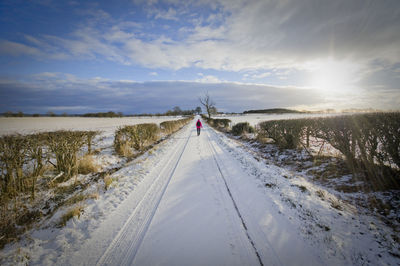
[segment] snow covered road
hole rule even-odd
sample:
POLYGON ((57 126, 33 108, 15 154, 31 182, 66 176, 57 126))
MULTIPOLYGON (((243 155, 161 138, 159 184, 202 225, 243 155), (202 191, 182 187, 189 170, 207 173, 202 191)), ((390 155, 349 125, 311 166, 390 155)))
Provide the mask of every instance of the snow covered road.
POLYGON ((206 125, 198 137, 194 127, 188 126, 175 136, 173 148, 157 163, 135 190, 97 229, 93 235, 75 255, 71 256, 68 264, 105 265, 316 265, 323 264, 312 255, 311 250, 271 202, 266 201, 265 190, 257 185, 254 178, 244 172, 239 161, 231 157, 218 141, 218 134, 206 125))

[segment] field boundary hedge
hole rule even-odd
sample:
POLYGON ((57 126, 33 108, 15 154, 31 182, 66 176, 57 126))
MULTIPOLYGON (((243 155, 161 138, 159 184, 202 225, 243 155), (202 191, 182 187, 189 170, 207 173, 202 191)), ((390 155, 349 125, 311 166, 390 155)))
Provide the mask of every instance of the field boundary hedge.
POLYGON ((308 149, 311 138, 321 140, 321 145, 328 143, 343 155, 350 170, 357 172, 364 171, 367 175, 376 176, 384 176, 389 168, 396 171, 400 170, 400 113, 377 113, 359 114, 320 118, 280 120, 266 121, 258 124, 258 132, 261 136, 273 139, 278 146, 282 148, 293 149, 301 147, 308 149))
POLYGON ((255 133, 255 129, 247 122, 241 122, 236 124, 232 126, 232 121, 229 119, 219 119, 209 118, 206 116, 202 115, 202 117, 209 125, 218 130, 221 131, 228 133, 229 132, 236 136, 240 136, 244 134, 251 133, 255 133))
POLYGON ((333 116, 334 117, 306 118, 264 121, 258 124, 255 129, 247 122, 237 123, 231 127, 231 121, 228 119, 217 119, 209 118, 203 115, 202 118, 211 126, 221 131, 237 136, 249 133, 256 133, 258 140, 272 139, 277 146, 283 149, 297 149, 302 148, 306 150, 311 157, 318 157, 324 147, 330 145, 343 155, 346 164, 353 173, 361 173, 371 177, 381 177, 389 176, 397 178, 395 182, 399 182, 400 172, 400 112, 387 112, 385 113, 373 113, 333 116), (317 153, 310 148, 310 142, 315 146, 319 146, 317 153))
POLYGON ((194 117, 183 118, 185 119, 165 121, 161 123, 159 127, 156 123, 150 123, 131 125, 118 128, 115 133, 114 144, 114 148, 117 154, 128 157, 132 156, 134 153, 134 151, 141 152, 145 150, 149 146, 153 144, 161 139, 161 133, 164 133, 165 135, 169 135, 177 131, 192 120, 194 117))
POLYGON ((202 115, 202 119, 206 121, 209 125, 219 130, 224 131, 229 131, 230 127, 230 126, 232 122, 230 119, 219 119, 209 118, 208 116, 202 115))
POLYGON ((5 194, 12 197, 16 194, 30 190, 32 193, 32 199, 35 195, 35 187, 37 179, 43 172, 46 164, 52 164, 59 174, 58 181, 65 181, 77 174, 78 168, 78 154, 86 144, 87 149, 87 153, 91 154, 91 148, 94 137, 100 133, 97 131, 55 131, 26 135, 21 135, 17 134, 11 135, 7 135, 0 137, 0 161, 1 181, 0 181, 2 196, 5 194))

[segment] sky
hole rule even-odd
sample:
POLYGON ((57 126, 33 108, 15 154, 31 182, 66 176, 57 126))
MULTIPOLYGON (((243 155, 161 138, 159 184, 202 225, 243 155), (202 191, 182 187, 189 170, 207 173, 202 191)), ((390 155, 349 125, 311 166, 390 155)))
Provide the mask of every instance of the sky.
POLYGON ((400 105, 400 1, 396 0, 175 0, 123 0, 107 1, 29 0, 0 0, 0 112, 44 113, 48 112, 77 114, 81 113, 113 111, 131 114, 164 112, 176 106, 186 110, 200 106, 199 98, 208 93, 220 112, 240 112, 251 109, 286 108, 305 110, 368 108, 387 110, 398 110, 400 105))

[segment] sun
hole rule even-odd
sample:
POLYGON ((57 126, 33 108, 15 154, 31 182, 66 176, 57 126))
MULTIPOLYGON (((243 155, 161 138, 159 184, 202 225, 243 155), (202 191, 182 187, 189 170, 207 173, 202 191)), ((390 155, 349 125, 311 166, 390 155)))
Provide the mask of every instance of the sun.
POLYGON ((314 62, 310 65, 310 86, 322 92, 330 94, 336 94, 341 93, 348 92, 354 89, 357 81, 357 65, 351 62, 347 61, 338 61, 331 59, 314 62))

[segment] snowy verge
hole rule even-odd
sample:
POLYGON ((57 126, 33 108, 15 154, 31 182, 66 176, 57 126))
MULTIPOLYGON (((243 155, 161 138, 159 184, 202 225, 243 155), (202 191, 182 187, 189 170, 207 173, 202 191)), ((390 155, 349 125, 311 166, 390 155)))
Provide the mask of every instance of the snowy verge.
POLYGON ((347 264, 356 265, 396 265, 400 262, 399 253, 399 244, 396 240, 396 232, 378 218, 368 214, 358 206, 340 200, 335 194, 330 192, 324 187, 309 180, 292 170, 273 165, 263 158, 255 153, 248 153, 248 148, 242 143, 226 136, 221 132, 212 131, 219 144, 235 158, 241 162, 242 167, 250 176, 254 176, 258 180, 260 189, 264 190, 266 200, 272 202, 279 213, 297 227, 302 236, 313 248, 318 254, 321 260, 330 265, 343 265, 347 264))
MULTIPOLYGON (((111 235, 117 231, 126 217, 118 217, 119 214, 115 212, 130 196, 135 193, 142 181, 148 176, 151 171, 159 165, 162 158, 168 158, 168 153, 175 147, 176 139, 182 137, 182 130, 173 135, 165 141, 154 147, 141 156, 130 162, 125 165, 123 165, 125 161, 112 154, 110 147, 111 138, 110 131, 100 136, 99 144, 94 148, 102 151, 100 156, 97 157, 97 163, 102 164, 103 170, 124 166, 120 169, 108 177, 113 181, 107 190, 105 190, 103 181, 91 183, 85 188, 84 195, 94 194, 98 197, 81 201, 78 205, 82 207, 83 211, 79 217, 75 217, 68 221, 65 227, 60 228, 55 226, 68 207, 62 207, 57 210, 50 219, 46 220, 41 224, 25 233, 18 242, 7 245, 1 252, 1 265, 8 265, 44 265, 69 264, 71 259, 70 255, 77 251, 92 237, 94 232, 106 221, 108 217, 113 216, 121 224, 114 224, 112 228, 108 231, 111 235)), ((90 175, 86 176, 79 175, 78 180, 90 178, 90 175)), ((127 213, 122 212, 124 216, 127 213)))

